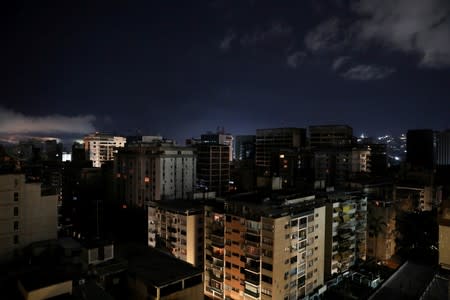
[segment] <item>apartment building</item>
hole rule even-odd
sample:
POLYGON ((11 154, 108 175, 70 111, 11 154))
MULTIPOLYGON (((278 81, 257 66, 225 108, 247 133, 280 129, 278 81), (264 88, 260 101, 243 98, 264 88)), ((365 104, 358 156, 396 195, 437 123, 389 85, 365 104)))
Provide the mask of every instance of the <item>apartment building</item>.
POLYGON ((352 127, 345 125, 318 125, 314 126, 309 126, 309 136, 310 146, 316 148, 323 148, 338 147, 349 146, 354 142, 353 131, 352 127))
POLYGON ((124 148, 119 151, 115 160, 115 172, 116 186, 119 198, 127 207, 138 208, 143 208, 148 201, 157 201, 171 199, 191 199, 193 194, 196 176, 196 157, 193 148, 178 146, 172 142, 155 140, 150 142, 141 141, 129 144, 124 148))
POLYGON ((93 167, 100 167, 104 162, 113 160, 118 148, 124 147, 126 142, 126 137, 116 136, 96 132, 96 133, 85 136, 83 140, 84 144, 84 147, 87 158, 93 162, 93 167))
POLYGON ((450 202, 446 201, 442 206, 442 209, 438 219, 439 229, 439 266, 444 269, 450 270, 450 202))
POLYGON ((40 183, 25 183, 25 174, 9 174, 0 176, 0 261, 7 261, 12 259, 19 254, 22 249, 34 242, 53 239, 57 239, 57 209, 58 195, 47 195, 42 193, 40 183))
POLYGON ((150 247, 163 249, 170 253, 174 256, 195 266, 198 267, 203 265, 204 242, 203 238, 204 218, 203 207, 195 203, 183 200, 179 201, 172 201, 150 202, 148 209, 148 244, 150 247))
POLYGON ((314 196, 282 195, 267 197, 253 193, 236 196, 225 201, 223 212, 212 207, 205 209, 205 295, 215 299, 297 299, 322 293, 324 280, 325 216, 325 203, 314 196))
POLYGON ((281 149, 297 149, 306 145, 306 129, 302 128, 274 128, 270 129, 257 129, 256 134, 256 166, 260 171, 260 175, 268 176, 270 171, 272 159, 272 154, 277 152, 281 149))
POLYGON ((356 263, 357 259, 365 260, 366 256, 367 232, 367 197, 360 193, 342 192, 332 192, 327 195, 327 205, 325 259, 325 276, 328 278, 336 274, 346 272, 356 263))
POLYGON ((214 191, 219 196, 227 192, 229 188, 230 176, 230 163, 229 158, 230 152, 230 147, 226 145, 210 143, 201 143, 196 145, 195 145, 197 157, 197 177, 199 186, 210 191, 214 191))

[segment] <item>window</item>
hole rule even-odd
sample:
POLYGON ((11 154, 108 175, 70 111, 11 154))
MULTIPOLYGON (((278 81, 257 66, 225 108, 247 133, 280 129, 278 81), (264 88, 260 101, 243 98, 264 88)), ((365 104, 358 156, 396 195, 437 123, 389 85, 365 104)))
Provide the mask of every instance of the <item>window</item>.
POLYGON ((18 244, 19 242, 19 236, 18 235, 14 235, 14 244, 18 244))
POLYGON ((262 268, 267 270, 272 271, 273 268, 271 264, 263 262, 262 263, 262 268))
POLYGON ((14 192, 14 200, 16 203, 19 199, 19 193, 18 192, 14 192))
POLYGON ((14 216, 18 216, 19 214, 19 208, 18 207, 14 207, 14 216))
POLYGON ((14 226, 14 231, 18 231, 19 229, 19 222, 18 221, 14 221, 13 228, 14 226))
POLYGON ((268 276, 264 275, 262 275, 261 279, 262 281, 267 283, 272 284, 272 278, 268 276))
POLYGON ((266 295, 271 296, 272 294, 272 293, 271 289, 263 288, 261 288, 261 293, 266 295))

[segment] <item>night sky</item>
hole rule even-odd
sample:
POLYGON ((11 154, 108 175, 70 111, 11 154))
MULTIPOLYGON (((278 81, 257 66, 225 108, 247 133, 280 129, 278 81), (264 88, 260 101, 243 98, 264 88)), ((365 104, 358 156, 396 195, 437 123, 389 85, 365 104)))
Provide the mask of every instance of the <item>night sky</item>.
POLYGON ((256 128, 293 126, 302 127, 315 124, 342 123, 351 125, 357 134, 379 135, 387 133, 398 134, 412 128, 429 128, 440 130, 450 127, 450 0, 440 0, 284 1, 243 0, 229 1, 160 1, 9 1, 12 6, 0 8, 2 37, 0 63, 2 70, 0 97, 0 136, 15 135, 80 136, 95 130, 132 134, 139 130, 144 134, 160 134, 183 143, 184 139, 220 127, 233 134, 254 133, 256 128))

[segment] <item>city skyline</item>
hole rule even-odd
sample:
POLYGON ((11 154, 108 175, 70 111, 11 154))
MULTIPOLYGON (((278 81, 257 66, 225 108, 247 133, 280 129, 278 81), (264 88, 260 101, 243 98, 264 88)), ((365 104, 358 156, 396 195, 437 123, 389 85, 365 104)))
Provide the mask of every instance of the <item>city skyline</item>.
POLYGON ((201 1, 194 4, 157 2, 126 5, 72 4, 12 3, 4 12, 3 38, 8 46, 3 48, 0 63, 7 75, 2 82, 0 112, 2 133, 12 126, 10 120, 34 120, 18 131, 23 134, 48 129, 65 134, 101 131, 128 133, 140 132, 172 137, 179 141, 219 126, 234 134, 252 133, 256 128, 293 127, 320 124, 350 124, 358 134, 364 132, 373 136, 389 133, 396 135, 414 128, 429 128, 440 130, 450 127, 448 117, 450 92, 447 88, 450 62, 448 1, 383 1, 376 8, 367 1, 326 1, 288 2, 283 5, 276 5, 269 1, 201 1))

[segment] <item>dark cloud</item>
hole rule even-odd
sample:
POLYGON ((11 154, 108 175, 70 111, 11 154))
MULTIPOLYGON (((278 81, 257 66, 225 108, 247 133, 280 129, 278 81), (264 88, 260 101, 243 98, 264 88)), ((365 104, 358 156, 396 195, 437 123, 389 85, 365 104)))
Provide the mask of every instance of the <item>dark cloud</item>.
POLYGON ((340 74, 342 77, 347 79, 354 80, 366 81, 371 80, 378 80, 383 79, 391 75, 391 74, 396 71, 392 68, 382 66, 370 65, 366 65, 360 64, 362 65, 357 65, 350 68, 346 71, 340 74))

